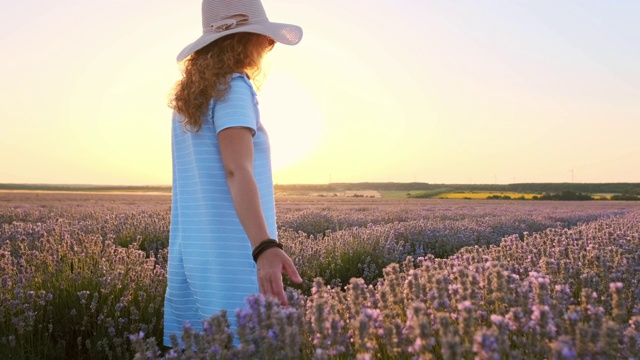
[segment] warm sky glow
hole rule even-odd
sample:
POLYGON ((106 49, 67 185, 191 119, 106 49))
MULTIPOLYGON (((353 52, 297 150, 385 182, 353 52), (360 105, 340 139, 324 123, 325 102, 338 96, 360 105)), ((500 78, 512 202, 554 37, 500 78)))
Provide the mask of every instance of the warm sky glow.
MULTIPOLYGON (((271 137, 276 183, 310 183, 378 181, 453 183, 569 182, 603 182, 640 182, 640 26, 640 3, 634 0, 607 1, 593 0, 478 1, 380 0, 262 0, 272 21, 299 23, 306 32, 300 46, 277 46, 268 57, 269 76, 260 94, 262 118, 271 137)), ((169 184, 171 179, 169 91, 180 74, 174 56, 200 33, 200 1, 135 0, 86 1, 0 0, 0 121, 0 183, 169 184)))

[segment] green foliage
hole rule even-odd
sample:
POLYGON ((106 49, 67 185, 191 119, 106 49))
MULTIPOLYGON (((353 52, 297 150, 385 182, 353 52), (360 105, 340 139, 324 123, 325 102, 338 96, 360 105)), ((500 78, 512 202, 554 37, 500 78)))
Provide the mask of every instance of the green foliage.
POLYGON ((438 189, 430 190, 426 191, 422 191, 417 193, 413 193, 407 194, 407 198, 432 198, 439 195, 450 192, 454 191, 454 189, 450 188, 442 188, 438 189))
MULTIPOLYGON (((390 263, 388 255, 381 250, 388 246, 382 237, 373 237, 368 235, 367 231, 357 231, 352 231, 346 236, 341 233, 334 234, 330 230, 324 235, 320 234, 308 237, 304 233, 282 232, 281 238, 292 255, 297 254, 300 247, 315 248, 313 255, 317 260, 313 264, 299 265, 298 270, 303 279, 313 279, 322 276, 331 286, 341 287, 349 283, 350 278, 363 278, 369 283, 375 282, 382 274, 382 269, 390 263), (295 247, 289 246, 291 241, 296 241, 295 247)), ((312 284, 306 280, 302 286, 302 291, 308 295, 312 284)), ((297 286, 286 279, 288 286, 297 286)))
MULTIPOLYGON (((487 196, 487 199, 494 200, 511 200, 512 198, 511 196, 507 195, 496 195, 498 194, 494 195, 487 196)), ((524 196, 520 196, 522 197, 518 198, 523 200, 525 199, 524 196)))
POLYGON ((131 248, 144 251, 147 257, 151 256, 158 257, 160 252, 168 247, 168 234, 144 232, 144 233, 129 231, 118 234, 114 241, 115 244, 121 247, 127 248, 131 248))
POLYGON ((640 196, 639 195, 629 194, 615 194, 617 195, 613 195, 609 198, 612 200, 632 201, 636 201, 640 200, 640 196))
POLYGON ((560 193, 552 194, 547 193, 541 196, 538 200, 546 200, 567 201, 577 201, 594 200, 594 198, 587 194, 578 193, 571 191, 566 190, 560 193))

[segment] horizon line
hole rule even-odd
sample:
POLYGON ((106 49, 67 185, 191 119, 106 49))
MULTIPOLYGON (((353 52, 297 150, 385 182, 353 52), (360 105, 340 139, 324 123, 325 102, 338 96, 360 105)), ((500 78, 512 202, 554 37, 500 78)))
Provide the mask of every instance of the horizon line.
MULTIPOLYGON (((503 183, 468 183, 446 182, 431 182, 409 181, 352 181, 348 182, 313 183, 274 183, 273 186, 290 186, 294 185, 311 186, 326 186, 334 184, 415 184, 438 185, 505 185, 528 184, 640 184, 640 181, 623 181, 601 182, 570 182, 566 181, 562 182, 525 182, 503 183)), ((71 183, 6 183, 0 182, 0 188, 4 186, 41 186, 64 187, 168 187, 172 187, 172 184, 147 184, 143 185, 123 184, 93 184, 71 183)))

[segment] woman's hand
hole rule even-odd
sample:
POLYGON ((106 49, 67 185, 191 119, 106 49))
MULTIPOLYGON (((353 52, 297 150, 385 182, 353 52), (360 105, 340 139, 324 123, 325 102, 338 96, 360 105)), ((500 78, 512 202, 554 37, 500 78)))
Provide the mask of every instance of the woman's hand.
POLYGON ((278 298, 283 305, 288 305, 285 294, 282 276, 282 273, 286 273, 293 282, 300 284, 302 280, 292 261, 285 252, 278 248, 274 247, 267 250, 258 258, 257 265, 257 273, 260 292, 264 295, 268 295, 278 298))
MULTIPOLYGON (((225 129, 219 132, 218 137, 223 164, 227 175, 227 181, 238 217, 246 232, 253 248, 262 241, 271 237, 268 232, 261 206, 259 194, 253 173, 253 162, 254 150, 251 132, 249 128, 238 127, 225 129)), ((283 305, 287 305, 282 278, 282 273, 286 273, 294 283, 301 283, 302 281, 291 259, 280 248, 270 248, 260 255, 257 264, 257 273, 260 292, 265 295, 273 296, 279 299, 283 305)))

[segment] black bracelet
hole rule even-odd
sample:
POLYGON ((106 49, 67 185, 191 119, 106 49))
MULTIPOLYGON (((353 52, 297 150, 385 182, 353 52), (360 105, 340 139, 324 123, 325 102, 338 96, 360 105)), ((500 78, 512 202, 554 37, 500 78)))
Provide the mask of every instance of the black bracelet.
POLYGON ((259 257, 259 256, 267 250, 271 248, 276 247, 282 249, 283 249, 283 245, 276 240, 274 239, 266 239, 260 243, 253 249, 252 254, 253 259, 256 264, 259 257))

